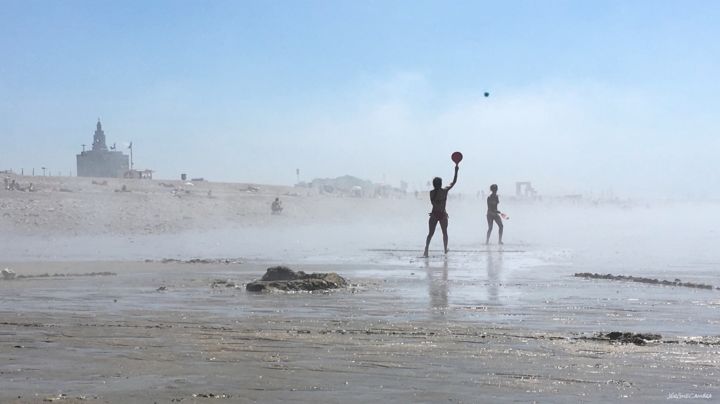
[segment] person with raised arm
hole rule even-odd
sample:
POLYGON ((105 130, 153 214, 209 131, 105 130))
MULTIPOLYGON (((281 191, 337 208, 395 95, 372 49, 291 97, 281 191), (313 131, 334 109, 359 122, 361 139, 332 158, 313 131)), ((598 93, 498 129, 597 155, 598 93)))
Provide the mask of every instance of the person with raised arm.
POLYGON ((448 223, 448 215, 446 211, 446 204, 449 190, 453 188, 457 181, 459 166, 457 160, 454 171, 454 177, 451 183, 443 189, 442 184, 442 179, 438 177, 433 178, 433 190, 430 191, 430 199, 432 206, 432 210, 429 214, 429 230, 426 241, 423 257, 428 257, 430 243, 435 231, 437 225, 439 222, 443 235, 444 254, 448 254, 448 235, 447 231, 448 223))

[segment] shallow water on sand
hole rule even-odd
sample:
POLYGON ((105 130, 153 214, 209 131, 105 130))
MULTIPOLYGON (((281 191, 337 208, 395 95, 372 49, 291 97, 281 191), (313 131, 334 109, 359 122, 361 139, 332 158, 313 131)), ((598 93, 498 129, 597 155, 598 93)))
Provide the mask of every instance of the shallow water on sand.
MULTIPOLYGON (((530 329, 577 332, 638 331, 677 335, 717 335, 720 315, 720 291, 614 281, 574 278, 576 272, 606 273, 705 283, 719 287, 720 251, 716 250, 720 236, 709 219, 717 215, 715 206, 620 209, 615 207, 589 209, 568 207, 556 208, 515 205, 513 221, 506 223, 506 245, 482 244, 477 223, 455 220, 451 229, 451 251, 447 256, 434 249, 428 259, 420 258, 424 223, 387 220, 370 223, 241 228, 166 235, 60 237, 2 237, 5 261, 141 261, 146 259, 240 257, 246 265, 197 270, 191 267, 180 273, 133 273, 132 277, 120 271, 117 277, 77 281, 39 280, 28 281, 48 288, 33 288, 22 295, 5 294, 3 303, 27 309, 82 310, 84 306, 113 312, 158 306, 177 311, 199 310, 220 316, 244 316, 278 307, 312 317, 331 309, 343 315, 402 321, 421 319, 476 322, 526 327, 530 329), (207 292, 212 276, 246 282, 259 277, 267 264, 285 263, 296 269, 337 272, 361 286, 356 293, 339 292, 329 296, 256 296, 239 289, 207 292), (159 296, 154 289, 168 282, 174 286, 159 296)), ((431 245, 436 249, 442 241, 439 231, 431 245)), ((454 218, 464 216, 460 205, 454 218)))
POLYGON ((541 237, 536 227, 516 228, 508 225, 508 244, 484 246, 459 222, 453 229, 449 255, 432 250, 430 259, 419 258, 421 248, 399 224, 378 229, 356 227, 353 234, 342 226, 242 229, 160 236, 13 239, 3 245, 6 263, 19 274, 115 272, 116 276, 37 278, 0 281, 1 364, 0 401, 34 395, 38 400, 63 392, 71 395, 96 395, 109 402, 167 401, 184 398, 194 403, 194 393, 231 393, 237 400, 318 402, 366 401, 405 402, 477 401, 502 402, 661 401, 673 393, 702 393, 717 397, 717 348, 720 312, 720 291, 573 277, 575 272, 594 272, 708 283, 718 287, 716 272, 720 260, 709 228, 668 243, 665 225, 638 228, 636 223, 606 241, 607 230, 599 219, 588 235, 576 239, 541 237), (308 272, 337 272, 354 284, 350 289, 318 294, 248 293, 242 284, 260 277, 268 266, 282 264, 308 272), (658 333, 664 342, 640 347, 581 338, 611 331, 658 333), (145 262, 165 258, 240 258, 240 264, 196 264, 145 262), (235 281, 239 287, 211 287, 217 279, 235 281), (527 241, 513 238, 514 234, 527 234, 527 241))
MULTIPOLYGON (((717 334, 720 315, 720 291, 694 289, 604 280, 590 280, 573 277, 578 268, 564 251, 535 251, 526 245, 524 250, 506 246, 503 250, 493 246, 485 250, 454 251, 447 256, 433 253, 429 259, 417 258, 415 252, 386 250, 358 252, 365 262, 323 263, 306 261, 294 264, 293 268, 313 272, 336 271, 356 285, 349 291, 339 291, 328 294, 255 294, 244 291, 242 284, 260 277, 270 263, 250 261, 232 265, 206 264, 202 265, 176 264, 171 271, 163 270, 160 263, 136 263, 114 264, 118 276, 75 278, 34 278, 0 283, 3 290, 2 309, 18 313, 49 312, 86 314, 100 313, 121 318, 160 311, 180 316, 194 314, 218 318, 220 322, 276 313, 294 318, 350 318, 391 322, 431 321, 453 323, 472 323, 485 326, 509 327, 540 331, 568 333, 591 333, 615 331, 649 332, 678 336, 711 336, 717 334), (239 284, 238 288, 210 287, 214 279, 231 280, 239 284), (163 285, 167 290, 157 291, 163 285)), ((698 268, 693 274, 693 279, 711 279, 711 272, 698 268)), ((105 263, 84 263, 94 270, 105 270, 105 263)), ((45 272, 41 264, 32 264, 38 266, 35 272, 45 272)))

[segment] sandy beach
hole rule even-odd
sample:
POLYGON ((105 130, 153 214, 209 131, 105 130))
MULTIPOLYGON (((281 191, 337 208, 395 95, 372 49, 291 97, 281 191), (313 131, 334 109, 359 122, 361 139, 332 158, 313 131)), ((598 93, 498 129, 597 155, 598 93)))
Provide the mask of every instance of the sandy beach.
POLYGON ((0 0, 0 313, 0 404, 417 403, 720 403, 720 79, 720 1, 354 1, 0 0))
POLYGON ((507 200, 506 246, 484 245, 484 202, 470 197, 449 200, 451 249, 447 257, 439 252, 439 234, 428 259, 419 258, 427 224, 428 201, 413 196, 382 199, 344 198, 299 188, 260 185, 117 180, 99 186, 89 179, 23 177, 21 183, 33 182, 37 192, 0 191, 2 256, 0 267, 12 269, 18 278, 0 281, 0 402, 276 402, 294 400, 302 402, 654 402, 669 400, 715 401, 719 397, 720 291, 575 277, 578 272, 609 273, 718 285, 719 235, 711 225, 718 205, 674 202, 569 203, 560 201, 528 202, 507 200), (350 288, 324 293, 249 293, 243 287, 277 263, 308 272, 336 272, 352 283, 350 288), (662 338, 639 345, 612 341, 603 336, 612 331, 659 334, 662 338), (282 215, 270 215, 269 205, 278 196, 286 206, 282 215), (679 209, 689 212, 682 220, 671 214, 679 209))

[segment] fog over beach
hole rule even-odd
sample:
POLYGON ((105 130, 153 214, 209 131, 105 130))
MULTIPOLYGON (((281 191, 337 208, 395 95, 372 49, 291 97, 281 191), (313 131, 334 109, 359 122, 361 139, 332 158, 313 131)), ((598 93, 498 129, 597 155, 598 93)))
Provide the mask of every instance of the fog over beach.
POLYGON ((7 398, 21 396, 24 403, 64 394, 114 402, 195 398, 197 394, 226 394, 230 400, 285 400, 309 389, 332 401, 387 385, 393 390, 377 395, 400 401, 425 401, 417 393, 468 400, 477 393, 475 383, 497 384, 488 397, 499 400, 590 396, 602 400, 625 396, 651 401, 665 397, 667 389, 683 390, 672 375, 683 374, 705 381, 705 391, 715 392, 707 366, 714 366, 719 291, 628 282, 575 278, 574 273, 607 273, 716 286, 718 232, 711 225, 716 203, 551 200, 532 202, 507 198, 506 245, 484 245, 483 201, 472 195, 450 200, 451 251, 445 258, 435 240, 428 259, 419 258, 428 214, 424 195, 396 195, 390 198, 360 198, 316 193, 310 189, 259 185, 216 183, 149 180, 108 180, 106 185, 92 184, 91 179, 45 178, 37 183, 35 192, 3 191, 4 263, 24 278, 0 281, 3 292, 4 355, 13 366, 4 370, 22 376, 25 367, 39 368, 44 387, 10 378, 2 384, 7 398), (241 285, 260 277, 266 267, 279 264, 311 272, 335 271, 351 280, 351 291, 337 291, 327 295, 305 294, 256 296, 239 288, 215 288, 218 279, 241 285), (636 348, 594 339, 613 331, 660 334, 664 340, 636 348), (158 355, 172 359, 177 365, 223 362, 214 370, 175 371, 158 361, 158 355), (444 363, 430 381, 408 369, 429 366, 423 358, 444 363), (692 348, 697 366, 653 358, 679 355, 692 348), (279 196, 284 204, 283 215, 270 215, 270 202, 279 196), (89 343, 114 358, 107 363, 83 347, 89 343), (68 371, 63 361, 87 361, 93 367, 68 371), (328 374, 319 379, 313 373, 347 371, 348 377, 336 380, 328 374), (447 377, 459 383, 450 391, 436 383, 447 377), (179 196, 163 183, 192 189, 179 196), (595 351, 591 364, 575 349, 595 351), (122 363, 123 372, 107 373, 110 363, 122 363), (321 345, 329 348, 327 355, 307 355, 321 345), (227 375, 201 384, 208 372, 227 375), (144 351, 127 363, 127 349, 144 351), (470 356, 484 361, 481 369, 466 361, 470 356), (149 334, 122 331, 160 327, 149 334), (249 342, 238 345, 223 341, 237 337, 249 342), (525 354, 539 361, 513 362, 525 354), (183 338, 181 351, 168 341, 183 338), (687 212, 683 221, 673 217, 678 210, 687 212), (212 348, 201 344, 207 337, 215 341, 212 348), (398 385, 380 380, 392 374, 398 385), (639 389, 655 391, 640 397, 639 389), (254 355, 258 343, 266 347, 254 355), (648 367, 662 371, 648 375, 648 367))
POLYGON ((718 348, 720 344, 720 178, 718 125, 719 6, 713 2, 604 2, 600 3, 358 2, 60 2, 0 0, 0 271, 0 403, 87 402, 107 403, 302 402, 655 402, 674 399, 713 402, 720 396, 718 348), (445 195, 434 179, 451 186, 455 151, 462 152, 457 182, 445 195), (437 223, 427 256, 422 257, 429 225, 437 223), (491 184, 498 185, 498 212, 492 204, 491 184), (449 251, 444 251, 442 228, 447 222, 449 251), (500 244, 497 222, 504 225, 500 244))

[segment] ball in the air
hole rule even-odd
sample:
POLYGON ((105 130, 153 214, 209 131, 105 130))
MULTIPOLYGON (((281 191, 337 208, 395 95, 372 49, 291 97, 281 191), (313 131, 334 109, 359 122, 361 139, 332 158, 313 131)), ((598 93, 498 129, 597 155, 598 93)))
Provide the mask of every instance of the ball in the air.
POLYGON ((484 92, 484 97, 489 97, 490 93, 488 92, 484 92))

